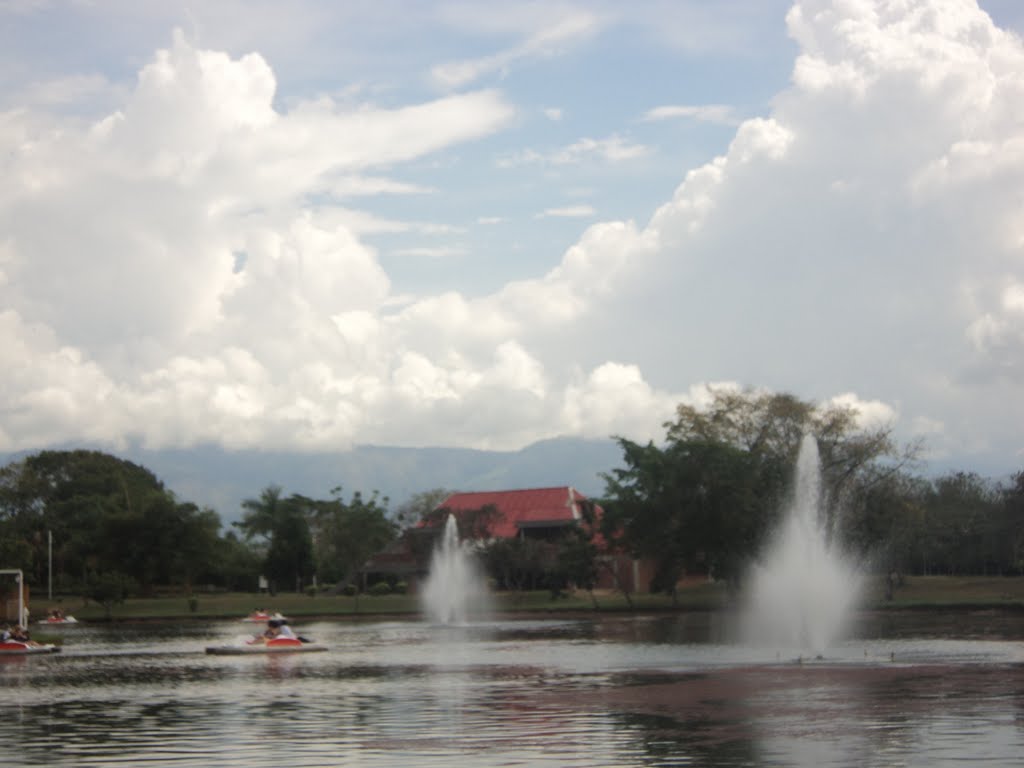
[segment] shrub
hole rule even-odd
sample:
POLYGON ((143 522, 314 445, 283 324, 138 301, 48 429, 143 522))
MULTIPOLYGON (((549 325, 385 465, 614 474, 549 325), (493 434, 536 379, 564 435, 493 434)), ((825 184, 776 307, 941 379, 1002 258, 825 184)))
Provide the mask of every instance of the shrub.
POLYGON ((399 581, 394 584, 393 591, 396 594, 403 595, 408 592, 408 586, 407 582, 403 581, 399 581))
POLYGON ((387 595, 392 593, 392 588, 386 581, 382 581, 376 583, 369 587, 368 592, 370 595, 377 596, 387 595))
POLYGON ((358 592, 356 585, 350 583, 345 585, 340 590, 341 594, 348 596, 355 596, 358 592))

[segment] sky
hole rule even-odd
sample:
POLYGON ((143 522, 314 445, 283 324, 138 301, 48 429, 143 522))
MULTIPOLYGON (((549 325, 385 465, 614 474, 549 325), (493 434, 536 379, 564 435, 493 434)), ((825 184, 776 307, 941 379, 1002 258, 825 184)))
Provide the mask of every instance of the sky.
POLYGON ((362 444, 513 449, 556 436, 658 440, 678 404, 706 404, 714 388, 763 390, 856 409, 865 427, 884 426, 900 441, 921 441, 925 460, 989 474, 1021 471, 1024 460, 1024 3, 1008 0, 660 0, 569 2, 179 2, 0 0, 0 452, 72 445, 331 452, 362 444))

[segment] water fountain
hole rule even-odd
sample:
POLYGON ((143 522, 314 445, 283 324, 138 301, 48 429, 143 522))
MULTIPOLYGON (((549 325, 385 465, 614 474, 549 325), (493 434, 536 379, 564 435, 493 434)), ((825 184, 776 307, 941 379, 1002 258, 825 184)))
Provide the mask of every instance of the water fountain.
POLYGON ((465 623, 470 613, 478 613, 484 608, 486 596, 483 577, 480 573, 473 558, 459 540, 457 520, 449 513, 440 540, 433 551, 429 573, 422 592, 422 602, 425 613, 434 623, 456 625, 465 623))
POLYGON ((801 654, 822 655, 838 639, 846 627, 859 594, 862 580, 860 571, 829 533, 822 495, 820 462, 816 439, 807 434, 802 441, 797 462, 792 501, 767 557, 754 567, 745 624, 747 638, 757 645, 790 650, 801 654))

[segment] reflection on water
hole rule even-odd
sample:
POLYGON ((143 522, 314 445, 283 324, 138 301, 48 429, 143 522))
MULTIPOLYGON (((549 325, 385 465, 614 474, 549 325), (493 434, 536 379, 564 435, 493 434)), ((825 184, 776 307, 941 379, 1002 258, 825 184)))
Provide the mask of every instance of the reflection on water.
POLYGON ((0 743, 23 764, 91 766, 446 766, 677 766, 681 765, 934 766, 976 760, 988 765, 1015 764, 1024 750, 1024 617, 998 614, 888 614, 864 617, 861 634, 817 661, 729 644, 729 616, 696 613, 673 616, 495 622, 461 627, 437 627, 419 622, 317 622, 300 628, 330 649, 310 655, 230 657, 204 655, 205 645, 223 643, 240 633, 235 622, 74 627, 64 633, 65 652, 54 656, 0 658, 0 682, 5 694, 0 743))

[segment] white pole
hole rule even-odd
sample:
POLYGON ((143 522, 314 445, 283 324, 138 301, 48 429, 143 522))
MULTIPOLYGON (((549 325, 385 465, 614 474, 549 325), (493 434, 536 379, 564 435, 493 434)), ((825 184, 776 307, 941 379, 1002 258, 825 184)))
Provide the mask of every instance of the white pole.
POLYGON ((48 530, 48 600, 52 601, 53 596, 52 589, 52 530, 48 530))
POLYGON ((27 628, 27 617, 25 616, 24 595, 24 591, 23 574, 19 569, 15 575, 18 591, 18 624, 24 628, 27 628))

